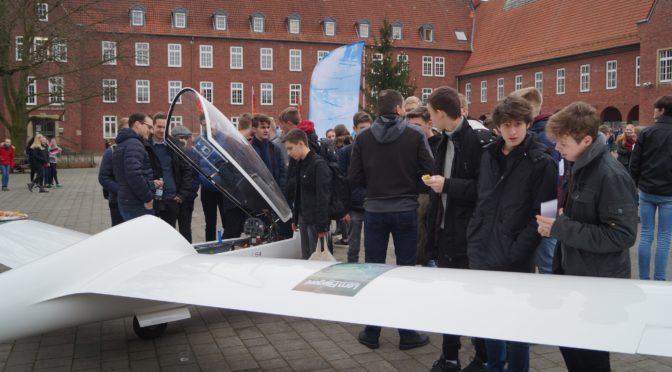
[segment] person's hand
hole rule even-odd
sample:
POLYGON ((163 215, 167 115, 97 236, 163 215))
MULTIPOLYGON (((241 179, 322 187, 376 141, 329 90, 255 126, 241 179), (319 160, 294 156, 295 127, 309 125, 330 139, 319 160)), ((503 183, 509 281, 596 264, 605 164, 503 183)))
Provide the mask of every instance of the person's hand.
POLYGON ((292 223, 292 231, 298 231, 298 226, 294 223, 292 223))
POLYGON ((144 204, 145 209, 153 209, 153 199, 145 203, 144 204))
POLYGON ((342 219, 342 221, 346 224, 350 224, 351 222, 351 217, 349 213, 345 215, 342 219))
MULTIPOLYGON (((538 226, 538 233, 543 237, 550 237, 552 227, 555 222, 556 218, 545 217, 537 214, 536 218, 538 226)), ((559 209, 559 215, 563 215, 563 209, 559 209)))
POLYGON ((156 179, 154 180, 153 181, 155 188, 156 189, 161 189, 163 186, 163 181, 156 179))
POLYGON ((181 204, 183 203, 183 199, 180 197, 182 196, 176 195, 174 199, 177 204, 181 204))
POLYGON ((445 181, 445 178, 442 176, 435 175, 428 178, 423 177, 423 182, 435 192, 438 193, 442 193, 445 181))

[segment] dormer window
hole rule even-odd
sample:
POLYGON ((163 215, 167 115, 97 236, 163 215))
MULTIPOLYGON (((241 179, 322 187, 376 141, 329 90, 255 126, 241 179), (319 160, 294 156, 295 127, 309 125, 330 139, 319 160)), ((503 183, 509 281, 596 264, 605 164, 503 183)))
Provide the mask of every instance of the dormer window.
POLYGON ((391 24, 392 34, 392 39, 395 40, 401 40, 403 37, 403 25, 402 23, 397 21, 398 22, 394 22, 391 24))
POLYGON ((37 3, 36 7, 36 11, 37 19, 40 21, 48 21, 48 4, 46 3, 37 3))
POLYGON ((334 18, 332 17, 326 17, 322 22, 324 35, 327 36, 335 36, 336 30, 336 22, 334 18))
POLYGON ((265 31, 265 16, 264 14, 260 12, 255 12, 250 18, 251 28, 253 32, 256 32, 261 33, 265 31))
POLYGON ((172 15, 173 27, 176 28, 186 28, 187 26, 187 14, 186 9, 182 8, 177 8, 173 11, 172 15))
POLYGON ((288 32, 291 34, 299 34, 301 30, 300 28, 301 22, 301 17, 297 14, 293 14, 289 16, 288 15, 287 22, 288 32))
POLYGON ((213 28, 216 30, 221 31, 225 31, 227 30, 228 22, 228 14, 226 11, 219 9, 213 13, 213 28))
POLYGON ((144 7, 140 6, 141 5, 137 5, 130 8, 130 22, 131 26, 136 26, 140 27, 145 25, 145 12, 144 7))
POLYGON ((431 24, 426 24, 422 26, 421 26, 420 30, 422 39, 427 42, 433 42, 434 40, 434 26, 431 24))
POLYGON ((357 32, 359 37, 362 38, 368 38, 370 33, 370 23, 368 20, 364 19, 365 20, 359 20, 356 25, 357 27, 357 32))

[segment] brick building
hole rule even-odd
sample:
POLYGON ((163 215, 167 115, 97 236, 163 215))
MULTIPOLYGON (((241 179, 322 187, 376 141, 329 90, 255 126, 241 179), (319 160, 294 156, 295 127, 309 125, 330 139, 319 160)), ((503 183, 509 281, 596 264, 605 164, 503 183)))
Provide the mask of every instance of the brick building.
MULTIPOLYGON (((596 0, 589 2, 560 2, 553 0, 418 0, 408 3, 381 0, 355 1, 314 0, 185 2, 177 1, 136 0, 99 3, 87 12, 87 22, 95 24, 95 31, 75 44, 69 43, 67 64, 94 58, 106 61, 103 65, 61 82, 65 97, 85 83, 93 83, 103 94, 83 102, 48 105, 33 113, 30 132, 38 131, 59 137, 60 144, 77 152, 101 152, 105 139, 116 136, 118 119, 135 111, 168 111, 169 101, 183 86, 199 90, 231 119, 251 110, 254 88, 257 111, 276 116, 284 107, 301 103, 304 113, 308 111, 310 76, 315 65, 324 54, 342 45, 362 40, 373 45, 384 19, 392 24, 397 58, 407 58, 417 88, 416 95, 425 97, 440 85, 456 86, 471 98, 471 115, 489 112, 499 98, 519 86, 540 85, 545 97, 544 111, 554 111, 579 98, 597 106, 606 122, 639 121, 646 123, 653 100, 661 94, 672 94, 672 44, 670 28, 664 21, 672 10, 672 0, 596 0), (647 108, 640 120, 639 107, 647 108)), ((37 104, 50 99, 49 91, 59 87, 45 79, 34 82, 37 104)), ((86 1, 70 0, 64 4, 86 1)))

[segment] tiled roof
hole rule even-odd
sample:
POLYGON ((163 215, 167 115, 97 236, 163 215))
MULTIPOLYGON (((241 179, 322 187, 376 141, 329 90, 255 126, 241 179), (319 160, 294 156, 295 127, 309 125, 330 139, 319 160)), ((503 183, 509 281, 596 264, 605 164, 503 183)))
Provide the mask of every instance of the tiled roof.
POLYGON ((261 40, 301 41, 308 42, 347 43, 362 40, 357 36, 355 25, 358 20, 369 19, 371 37, 364 39, 372 44, 385 18, 390 22, 398 21, 403 24, 403 39, 395 42, 395 46, 469 51, 470 41, 458 41, 454 31, 463 31, 470 37, 472 22, 469 16, 470 9, 467 1, 441 0, 415 0, 410 2, 395 0, 249 0, 180 1, 137 0, 105 2, 105 8, 94 12, 89 12, 89 16, 100 19, 104 17, 111 19, 97 26, 100 31, 111 32, 135 32, 159 35, 188 35, 261 40), (130 27, 129 8, 139 4, 146 10, 145 27, 130 27), (181 6, 187 10, 187 29, 176 29, 171 26, 171 10, 181 6), (228 31, 215 31, 212 25, 212 14, 219 9, 228 13, 228 31), (249 17, 256 12, 264 13, 266 19, 265 32, 257 33, 251 31, 249 17), (301 19, 301 34, 288 34, 286 19, 291 15, 299 15, 301 19), (336 37, 324 36, 321 21, 332 16, 336 22, 336 37), (430 22, 434 26, 435 42, 422 41, 419 27, 430 22))
POLYGON ((512 4, 514 0, 491 0, 487 2, 481 2, 476 11, 476 29, 474 39, 474 50, 460 75, 467 75, 519 65, 639 43, 637 22, 645 18, 655 0, 525 0, 512 4))

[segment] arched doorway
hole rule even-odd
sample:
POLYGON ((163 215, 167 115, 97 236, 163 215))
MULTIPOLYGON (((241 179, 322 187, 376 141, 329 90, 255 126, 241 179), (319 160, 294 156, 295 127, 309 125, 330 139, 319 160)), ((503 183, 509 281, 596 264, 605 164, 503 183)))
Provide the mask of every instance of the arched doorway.
POLYGON ((637 125, 639 124, 639 105, 637 105, 632 108, 628 114, 627 119, 628 117, 627 122, 630 123, 637 125))
POLYGON ((622 116, 620 112, 617 108, 611 106, 604 109, 601 114, 601 119, 603 123, 608 125, 614 128, 619 128, 622 122, 622 116))

